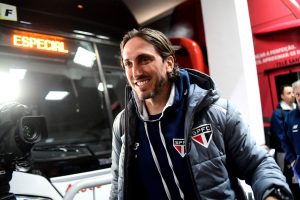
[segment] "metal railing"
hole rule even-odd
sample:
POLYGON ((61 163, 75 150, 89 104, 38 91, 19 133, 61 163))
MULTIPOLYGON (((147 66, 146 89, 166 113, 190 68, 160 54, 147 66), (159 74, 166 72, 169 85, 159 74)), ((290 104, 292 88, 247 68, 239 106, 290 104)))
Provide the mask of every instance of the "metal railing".
MULTIPOLYGON (((99 177, 99 176, 92 178, 84 179, 77 182, 73 184, 71 188, 66 192, 63 199, 66 200, 73 200, 78 192, 83 189, 88 188, 99 186, 108 185, 106 184, 111 184, 112 176, 109 171, 108 173, 103 175, 99 177)), ((95 192, 93 198, 95 200, 95 192)))

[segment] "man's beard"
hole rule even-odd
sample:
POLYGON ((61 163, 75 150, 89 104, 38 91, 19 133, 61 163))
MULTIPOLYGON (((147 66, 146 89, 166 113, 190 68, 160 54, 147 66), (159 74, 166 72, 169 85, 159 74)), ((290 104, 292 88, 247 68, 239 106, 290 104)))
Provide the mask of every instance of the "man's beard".
POLYGON ((153 91, 150 92, 150 94, 148 93, 141 94, 140 99, 140 100, 144 100, 148 99, 153 98, 159 94, 161 92, 162 92, 163 87, 166 83, 166 80, 162 78, 160 78, 153 91))

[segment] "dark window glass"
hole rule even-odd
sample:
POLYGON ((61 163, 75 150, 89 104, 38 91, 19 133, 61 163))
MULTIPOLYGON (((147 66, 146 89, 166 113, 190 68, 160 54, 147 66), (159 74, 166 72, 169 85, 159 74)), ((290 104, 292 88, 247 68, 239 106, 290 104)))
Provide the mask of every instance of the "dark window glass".
MULTIPOLYGON (((124 106, 124 88, 126 83, 123 71, 119 65, 118 46, 103 45, 98 49, 106 83, 111 104, 111 108, 107 108, 107 104, 101 78, 96 59, 95 50, 92 43, 85 41, 62 38, 65 50, 69 53, 61 53, 32 48, 17 47, 12 44, 12 34, 17 33, 25 33, 1 27, 0 32, 0 103, 8 101, 16 101, 26 105, 31 109, 32 115, 44 115, 46 119, 48 132, 48 138, 35 145, 33 153, 35 168, 50 176, 56 176, 87 171, 110 165, 111 145, 111 132, 109 112, 113 111, 113 118, 124 106), (64 95, 55 99, 51 98, 49 94, 64 95), (52 172, 50 166, 54 166, 52 172)), ((19 44, 23 44, 20 38, 19 44)))
POLYGON ((104 73, 107 84, 108 91, 111 103, 111 107, 113 115, 114 119, 118 113, 125 107, 125 87, 127 82, 125 74, 123 70, 119 67, 117 68, 104 68, 104 73))

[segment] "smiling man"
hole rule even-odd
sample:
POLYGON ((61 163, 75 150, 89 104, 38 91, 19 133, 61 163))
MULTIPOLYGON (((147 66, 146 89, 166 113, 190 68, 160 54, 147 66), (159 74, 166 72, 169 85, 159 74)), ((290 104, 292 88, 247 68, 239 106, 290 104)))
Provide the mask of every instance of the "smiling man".
POLYGON ((169 82, 167 74, 172 72, 174 64, 174 59, 171 55, 164 60, 157 52, 154 46, 143 39, 138 37, 130 39, 126 44, 126 48, 124 48, 122 53, 124 66, 127 78, 130 85, 135 92, 139 99, 145 102, 146 106, 151 114, 157 114, 161 112, 167 101, 171 90, 171 82, 169 82))
POLYGON ((280 169, 268 152, 256 145, 250 135, 247 125, 241 118, 239 113, 227 100, 220 98, 210 77, 197 71, 188 69, 179 69, 175 59, 174 51, 170 42, 165 35, 158 31, 147 28, 129 31, 124 37, 120 45, 121 51, 121 64, 124 69, 128 82, 126 108, 115 119, 113 129, 112 171, 113 177, 110 199, 129 200, 141 199, 160 200, 183 199, 187 200, 206 199, 247 199, 239 186, 237 178, 244 179, 252 188, 256 199, 292 199, 292 195, 280 169))

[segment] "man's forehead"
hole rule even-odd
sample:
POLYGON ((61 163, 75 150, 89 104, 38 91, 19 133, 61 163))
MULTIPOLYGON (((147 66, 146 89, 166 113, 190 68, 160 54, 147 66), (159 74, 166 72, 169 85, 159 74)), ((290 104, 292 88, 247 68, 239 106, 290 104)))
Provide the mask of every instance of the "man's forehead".
POLYGON ((284 89, 284 91, 288 92, 293 91, 293 88, 290 86, 286 86, 284 89))
POLYGON ((144 57, 148 56, 149 57, 154 57, 154 55, 150 53, 146 53, 140 52, 142 53, 138 53, 133 56, 123 56, 123 60, 133 60, 144 57))
POLYGON ((158 56, 158 53, 155 48, 152 44, 140 38, 136 40, 134 39, 136 38, 133 38, 127 42, 124 46, 122 53, 122 56, 124 60, 127 59, 132 60, 143 55, 150 55, 154 56, 156 53, 158 56))

